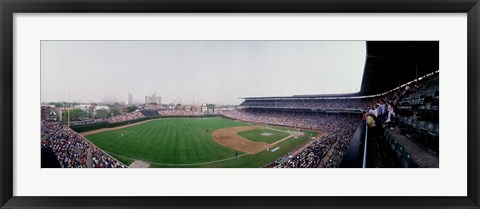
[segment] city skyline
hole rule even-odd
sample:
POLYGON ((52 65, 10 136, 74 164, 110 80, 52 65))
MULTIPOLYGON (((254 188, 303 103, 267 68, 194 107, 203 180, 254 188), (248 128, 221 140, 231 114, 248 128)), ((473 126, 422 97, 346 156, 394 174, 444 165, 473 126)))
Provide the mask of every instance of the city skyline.
POLYGON ((42 41, 41 86, 41 102, 61 102, 65 101, 85 103, 110 103, 115 102, 128 103, 128 96, 132 94, 132 103, 140 104, 155 91, 165 104, 174 103, 209 103, 235 105, 241 102, 240 97, 257 96, 288 96, 302 94, 351 93, 359 91, 366 57, 365 41, 42 41))

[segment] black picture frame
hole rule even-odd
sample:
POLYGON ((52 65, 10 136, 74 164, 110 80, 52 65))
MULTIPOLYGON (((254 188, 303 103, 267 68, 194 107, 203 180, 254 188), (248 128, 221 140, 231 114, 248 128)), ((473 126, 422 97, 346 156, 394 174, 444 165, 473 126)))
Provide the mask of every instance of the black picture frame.
POLYGON ((257 0, 143 0, 139 1, 128 0, 0 0, 1 20, 0 42, 1 50, 0 61, 1 65, 0 106, 1 127, 0 160, 0 208, 141 208, 275 208, 279 207, 288 208, 451 208, 479 208, 479 158, 478 127, 479 61, 479 33, 480 5, 478 0, 412 0, 408 1, 388 0, 257 0), (201 12, 256 13, 260 12, 271 13, 287 12, 304 13, 409 13, 413 12, 438 13, 468 13, 468 18, 468 180, 468 196, 464 197, 281 197, 21 197, 12 195, 13 187, 13 120, 13 55, 13 13, 93 13, 146 13, 161 12, 172 13, 201 12))

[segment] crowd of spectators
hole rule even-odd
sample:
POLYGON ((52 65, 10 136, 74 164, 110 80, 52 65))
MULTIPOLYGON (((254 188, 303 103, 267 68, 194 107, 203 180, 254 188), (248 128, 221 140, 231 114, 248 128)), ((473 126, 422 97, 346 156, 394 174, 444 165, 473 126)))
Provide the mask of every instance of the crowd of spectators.
POLYGON ((90 150, 92 155, 92 167, 95 168, 125 168, 126 166, 122 164, 118 161, 105 154, 103 151, 92 145, 90 150))
MULTIPOLYGON (((335 141, 329 140, 328 141, 326 137, 322 137, 321 139, 310 142, 310 145, 306 147, 298 154, 293 157, 283 164, 275 163, 277 164, 272 167, 277 168, 314 168, 318 166, 321 160, 327 153, 331 145, 335 141)), ((329 138, 330 140, 334 138, 329 138)))
POLYGON ((239 109, 240 110, 235 110, 223 112, 224 116, 235 119, 245 121, 256 123, 276 125, 316 130, 324 130, 328 127, 332 127, 334 126, 333 122, 338 115, 334 114, 327 115, 322 113, 319 117, 316 113, 299 112, 269 111, 258 111, 253 110, 239 109))
POLYGON ((386 113, 391 112, 393 113, 402 97, 418 90, 426 80, 438 79, 438 75, 435 76, 431 76, 420 81, 414 81, 403 87, 392 91, 380 96, 370 97, 331 98, 296 98, 292 97, 288 98, 269 98, 247 99, 239 105, 242 107, 251 108, 291 109, 302 109, 309 110, 313 109, 328 110, 360 110, 369 113, 370 110, 376 110, 380 104, 382 107, 382 113, 385 114, 385 120, 389 117, 386 113))
POLYGON ((146 117, 150 117, 159 116, 158 111, 159 110, 148 109, 144 109, 139 111, 146 117))
POLYGON ((333 151, 327 157, 325 161, 320 163, 319 167, 330 168, 334 168, 338 167, 342 160, 346 150, 348 147, 355 131, 355 129, 351 129, 349 130, 343 130, 343 131, 339 133, 334 133, 330 135, 332 136, 327 136, 325 137, 331 141, 336 140, 337 138, 336 143, 331 151, 333 151))
POLYGON ((349 145, 355 131, 358 126, 359 119, 344 117, 340 117, 334 118, 331 116, 329 126, 325 126, 326 133, 319 139, 311 142, 311 144, 304 149, 298 154, 294 156, 285 163, 273 166, 279 168, 302 168, 323 167, 327 167, 331 168, 338 167, 349 145))
POLYGON ((51 148, 55 154, 59 163, 62 168, 85 168, 89 167, 88 162, 90 156, 94 167, 113 168, 121 168, 126 166, 115 160, 91 144, 80 135, 65 125, 57 123, 50 123, 43 121, 41 123, 41 148, 51 148))
POLYGON ((362 109, 378 98, 361 98, 349 99, 351 98, 343 99, 322 99, 314 98, 308 99, 292 98, 287 99, 248 99, 241 103, 240 106, 251 107, 263 107, 286 108, 314 109, 362 109))
POLYGON ((107 118, 107 120, 109 123, 113 123, 126 121, 143 118, 146 117, 139 111, 133 111, 135 112, 126 113, 111 117, 107 118))
MULTIPOLYGON (((381 128, 392 121, 397 116, 395 112, 396 106, 405 96, 417 91, 426 83, 425 81, 438 79, 438 75, 434 75, 429 78, 422 81, 415 81, 404 87, 378 97, 364 98, 360 99, 328 100, 313 100, 306 102, 308 100, 284 101, 246 101, 241 105, 253 107, 256 106, 285 107, 290 108, 294 107, 305 108, 346 108, 363 109, 363 120, 367 120, 369 126, 374 127, 381 128)), ((326 134, 317 140, 310 142, 310 146, 304 147, 299 154, 294 155, 287 162, 280 164, 280 160, 276 160, 273 167, 288 167, 299 168, 318 167, 333 168, 339 166, 354 134, 355 130, 358 125, 358 121, 341 119, 330 119, 328 123, 323 123, 324 119, 318 119, 315 124, 308 120, 309 126, 318 127, 326 131, 326 134)), ((253 120, 254 122, 277 121, 275 114, 266 120, 262 117, 256 120, 254 118, 262 114, 257 112, 257 116, 254 109, 231 112, 230 116, 245 120, 253 120), (248 117, 238 112, 251 113, 248 117)), ((438 95, 438 90, 432 91, 434 95, 438 95)), ((283 118, 282 120, 288 120, 291 118, 283 118)), ((293 124, 286 124, 291 126, 293 124)))
POLYGON ((275 167, 303 168, 314 167, 337 167, 341 161, 357 127, 360 121, 358 117, 341 114, 322 114, 318 115, 314 113, 288 112, 278 111, 280 112, 266 111, 257 112, 254 110, 247 110, 244 109, 224 112, 225 116, 239 120, 265 124, 277 125, 308 129, 321 130, 327 132, 320 139, 310 142, 310 146, 305 147, 300 153, 294 156, 285 163, 273 165, 275 167), (321 162, 327 155, 326 162, 322 163, 321 162))
POLYGON ((194 111, 183 109, 164 109, 166 110, 161 110, 157 113, 162 116, 199 116, 204 115, 202 112, 194 111))
POLYGON ((399 110, 398 107, 402 100, 406 96, 418 91, 421 87, 425 85, 426 81, 433 79, 438 79, 438 74, 434 75, 419 81, 414 81, 407 85, 403 88, 400 88, 385 95, 370 103, 368 107, 364 110, 363 114, 363 118, 368 122, 369 127, 383 127, 393 121, 394 118, 398 117, 399 110))
MULTIPOLYGON (((333 114, 317 116, 317 113, 303 113, 288 111, 276 110, 260 111, 250 108, 225 113, 226 116, 242 120, 258 123, 266 123, 311 129, 320 129, 326 131, 326 134, 319 139, 314 141, 306 148, 283 164, 277 164, 273 167, 305 168, 312 167, 317 167, 334 168, 339 166, 348 147, 360 120, 339 116, 333 114)), ((391 122, 395 116, 395 106, 401 97, 411 91, 418 88, 417 84, 410 88, 401 89, 379 97, 356 99, 313 100, 306 102, 299 100, 296 106, 292 106, 296 101, 288 101, 291 107, 326 108, 350 108, 363 110, 363 118, 371 117, 373 121, 380 121, 387 123, 391 122)), ((277 102, 277 105, 282 105, 277 102)))

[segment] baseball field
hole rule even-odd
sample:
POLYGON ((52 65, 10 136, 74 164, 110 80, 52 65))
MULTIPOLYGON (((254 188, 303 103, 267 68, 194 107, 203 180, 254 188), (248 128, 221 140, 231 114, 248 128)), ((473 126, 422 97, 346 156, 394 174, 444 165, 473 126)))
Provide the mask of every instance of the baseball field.
POLYGON ((157 119, 111 129, 103 129, 80 133, 98 147, 127 166, 133 163, 133 167, 156 167, 165 168, 169 167, 192 168, 200 167, 209 168, 254 168, 261 167, 298 148, 309 142, 309 137, 324 133, 316 131, 298 130, 291 128, 268 126, 249 123, 217 117, 210 118, 169 118, 157 119))

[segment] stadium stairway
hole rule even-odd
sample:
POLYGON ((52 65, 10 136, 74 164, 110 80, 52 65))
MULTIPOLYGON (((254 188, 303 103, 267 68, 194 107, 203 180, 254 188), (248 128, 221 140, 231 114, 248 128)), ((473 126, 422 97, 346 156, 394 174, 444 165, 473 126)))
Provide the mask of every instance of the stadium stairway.
POLYGON ((388 145, 390 151, 396 159, 401 163, 402 167, 411 168, 419 167, 438 168, 439 166, 439 160, 438 156, 433 153, 429 152, 423 147, 417 143, 413 142, 406 136, 401 134, 400 128, 396 128, 390 129, 385 129, 384 136, 384 140, 385 139, 383 144, 388 145))

